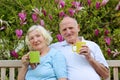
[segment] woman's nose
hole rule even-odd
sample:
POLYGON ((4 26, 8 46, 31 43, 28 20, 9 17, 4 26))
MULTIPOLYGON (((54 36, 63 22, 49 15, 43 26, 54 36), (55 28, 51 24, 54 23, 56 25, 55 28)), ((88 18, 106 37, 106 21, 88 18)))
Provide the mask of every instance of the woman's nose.
POLYGON ((36 36, 35 38, 34 36, 34 42, 38 41, 37 40, 36 36))

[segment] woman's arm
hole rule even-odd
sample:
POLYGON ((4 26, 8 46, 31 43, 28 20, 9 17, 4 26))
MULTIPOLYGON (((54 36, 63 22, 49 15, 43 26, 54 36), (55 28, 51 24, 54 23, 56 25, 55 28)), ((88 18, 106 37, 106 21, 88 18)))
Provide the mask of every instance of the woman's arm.
POLYGON ((58 51, 58 52, 54 54, 56 54, 53 59, 53 66, 56 76, 58 80, 67 80, 67 65, 65 57, 62 53, 63 52, 58 51))
POLYGON ((25 76, 27 71, 27 67, 23 66, 22 67, 19 73, 18 72, 18 76, 17 80, 25 80, 25 76))
POLYGON ((23 56, 21 62, 22 60, 22 67, 19 73, 18 74, 17 80, 25 80, 25 76, 28 68, 29 63, 28 58, 29 60, 29 53, 23 56))
POLYGON ((68 80, 65 78, 60 78, 57 80, 68 80))

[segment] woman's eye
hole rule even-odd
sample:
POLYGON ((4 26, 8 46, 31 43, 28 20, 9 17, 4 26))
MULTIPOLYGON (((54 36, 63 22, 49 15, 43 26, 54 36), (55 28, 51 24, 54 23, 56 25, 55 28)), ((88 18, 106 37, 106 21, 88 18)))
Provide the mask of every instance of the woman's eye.
POLYGON ((32 37, 28 39, 30 40, 34 39, 32 38, 32 37))

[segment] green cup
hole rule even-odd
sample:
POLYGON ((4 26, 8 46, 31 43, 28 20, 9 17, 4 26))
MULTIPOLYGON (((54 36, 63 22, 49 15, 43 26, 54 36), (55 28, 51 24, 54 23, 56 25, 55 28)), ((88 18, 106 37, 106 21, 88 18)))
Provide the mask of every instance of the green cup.
POLYGON ((40 63, 40 55, 39 51, 30 51, 29 57, 30 59, 30 63, 40 63))
POLYGON ((81 46, 86 44, 86 42, 76 42, 74 46, 72 48, 73 51, 79 53, 79 50, 83 47, 81 46))

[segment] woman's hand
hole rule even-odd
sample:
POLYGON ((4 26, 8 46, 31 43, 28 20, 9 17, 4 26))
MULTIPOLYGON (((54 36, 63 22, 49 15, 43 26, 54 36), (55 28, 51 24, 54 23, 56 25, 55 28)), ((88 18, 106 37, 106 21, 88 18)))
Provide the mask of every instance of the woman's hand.
POLYGON ((32 63, 30 63, 29 60, 30 60, 29 57, 29 52, 22 57, 22 62, 24 67, 28 67, 30 65, 32 69, 35 69, 37 65, 38 64, 32 63))
POLYGON ((22 62, 24 67, 28 67, 29 63, 29 52, 22 57, 22 62))

